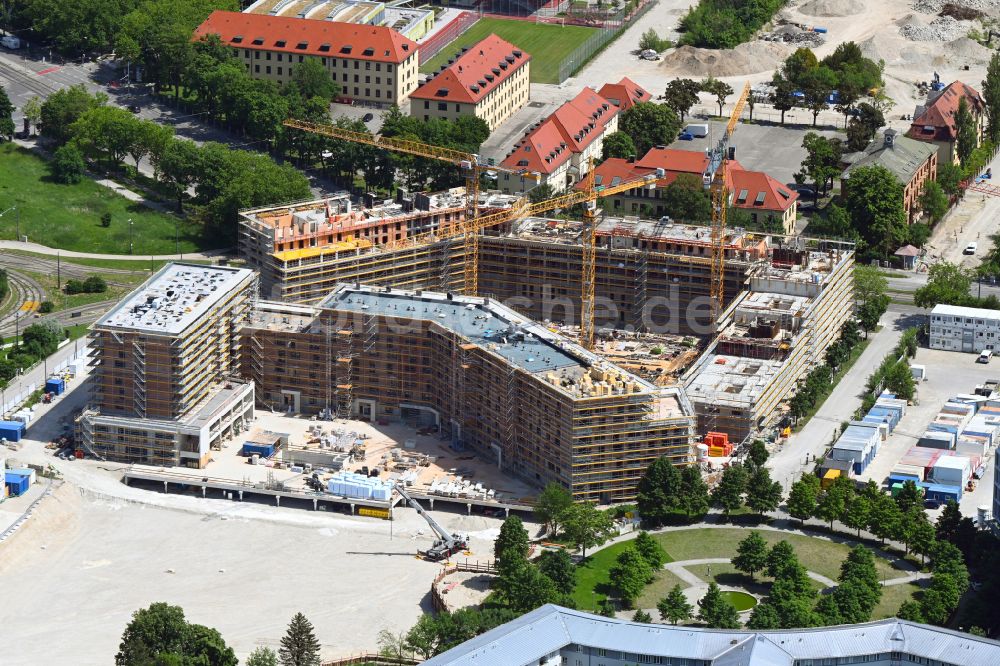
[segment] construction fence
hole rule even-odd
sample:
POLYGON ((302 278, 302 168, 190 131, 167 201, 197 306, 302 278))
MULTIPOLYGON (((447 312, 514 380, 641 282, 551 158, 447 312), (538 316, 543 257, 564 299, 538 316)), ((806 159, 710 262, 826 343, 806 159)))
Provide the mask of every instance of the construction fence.
POLYGON ((89 353, 89 347, 78 347, 71 355, 57 363, 49 365, 47 359, 38 362, 22 371, 20 376, 10 380, 7 387, 0 394, 0 416, 15 410, 28 400, 28 398, 40 388, 36 383, 22 383, 21 378, 40 366, 46 367, 47 375, 57 375, 69 367, 70 363, 76 360, 86 358, 89 353))
MULTIPOLYGON (((561 83, 572 76, 631 26, 633 22, 639 19, 653 7, 653 0, 645 0, 630 14, 626 15, 624 10, 603 22, 602 26, 589 38, 566 57, 560 65, 558 80, 561 83)), ((639 48, 637 43, 633 48, 639 48)))
POLYGON ((421 66, 439 53, 460 35, 472 27, 481 18, 478 13, 466 11, 462 13, 439 31, 418 46, 418 61, 421 66))

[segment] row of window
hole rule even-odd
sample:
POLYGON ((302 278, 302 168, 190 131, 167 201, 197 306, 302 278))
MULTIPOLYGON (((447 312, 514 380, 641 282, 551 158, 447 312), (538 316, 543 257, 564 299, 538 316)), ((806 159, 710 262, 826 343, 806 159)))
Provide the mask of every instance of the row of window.
MULTIPOLYGON (((350 69, 349 62, 353 62, 353 69, 357 70, 360 69, 360 61, 354 60, 350 61, 346 60, 341 60, 341 66, 345 69, 350 69)), ((337 59, 324 57, 320 59, 324 66, 337 67, 337 59)), ((385 72, 393 72, 393 64, 389 63, 385 63, 385 72)), ((254 51, 252 57, 256 60, 261 60, 261 51, 254 51)), ((296 56, 288 53, 287 62, 291 63, 296 62, 296 56)), ((272 52, 264 52, 264 60, 268 61, 272 60, 272 52)), ((383 63, 376 62, 374 69, 377 72, 381 72, 383 63)), ((278 62, 283 62, 283 54, 277 52, 275 60, 278 62)), ((244 52, 244 56, 247 60, 251 59, 251 51, 247 49, 244 52)), ((365 61, 365 70, 371 70, 373 62, 365 61)), ((297 55, 297 63, 304 63, 304 55, 297 55)))

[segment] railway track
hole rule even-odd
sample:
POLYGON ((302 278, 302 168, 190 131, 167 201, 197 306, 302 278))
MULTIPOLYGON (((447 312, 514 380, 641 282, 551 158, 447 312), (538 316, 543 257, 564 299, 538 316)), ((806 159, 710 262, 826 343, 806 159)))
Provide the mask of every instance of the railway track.
POLYGON ((54 259, 8 254, 0 254, 0 267, 43 273, 54 275, 59 271, 63 278, 84 278, 96 274, 102 275, 110 285, 129 287, 134 286, 134 282, 119 282, 108 278, 113 275, 132 275, 136 273, 142 273, 145 277, 149 272, 143 269, 135 270, 91 267, 72 263, 71 261, 64 260, 58 261, 54 259))
MULTIPOLYGON (((27 314, 27 318, 23 314, 20 321, 20 331, 32 323, 38 323, 46 321, 53 321, 64 326, 93 323, 111 309, 117 301, 113 299, 59 311, 45 315, 37 315, 27 314)), ((13 323, 5 327, 0 327, 0 336, 9 337, 15 334, 16 327, 13 323)))
POLYGON ((22 72, 18 69, 0 60, 0 78, 6 78, 12 82, 20 84, 32 92, 41 96, 46 97, 53 92, 58 89, 58 86, 53 86, 39 79, 37 75, 29 75, 22 72))
POLYGON ((8 281, 11 292, 10 298, 14 306, 0 317, 0 332, 9 329, 13 332, 18 326, 18 320, 30 317, 32 313, 44 299, 44 289, 35 281, 14 271, 8 271, 8 281))

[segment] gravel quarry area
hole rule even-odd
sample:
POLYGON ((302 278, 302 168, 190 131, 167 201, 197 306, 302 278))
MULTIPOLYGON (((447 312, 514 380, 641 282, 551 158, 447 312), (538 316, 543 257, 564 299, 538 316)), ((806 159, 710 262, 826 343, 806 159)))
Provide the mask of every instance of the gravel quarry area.
MULTIPOLYGON (((190 620, 217 628, 242 659, 258 644, 276 648, 293 613, 301 611, 314 623, 325 660, 375 648, 379 630, 406 631, 429 606, 429 587, 441 565, 415 558, 416 550, 431 545, 431 530, 413 510, 398 507, 393 524, 383 520, 182 495, 166 495, 123 486, 118 466, 94 461, 62 461, 45 454, 40 443, 30 441, 17 457, 25 462, 50 461, 66 479, 14 536, 0 545, 0 587, 7 602, 0 611, 0 627, 20 640, 6 643, 0 662, 7 666, 70 663, 85 666, 110 664, 132 612, 159 600, 182 606, 190 620)), ((439 510, 433 514, 447 529, 470 535, 472 558, 489 558, 501 520, 439 510)))

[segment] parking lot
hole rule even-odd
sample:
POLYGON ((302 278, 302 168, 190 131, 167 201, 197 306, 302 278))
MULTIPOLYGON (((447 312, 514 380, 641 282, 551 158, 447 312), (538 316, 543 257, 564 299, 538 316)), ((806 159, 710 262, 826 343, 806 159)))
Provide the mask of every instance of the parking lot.
MULTIPOLYGON (((927 366, 927 380, 918 383, 916 404, 909 408, 894 431, 882 445, 876 457, 859 479, 864 480, 872 479, 881 485, 892 469, 909 449, 914 446, 946 401, 958 394, 969 394, 979 385, 990 379, 1000 378, 1000 367, 996 367, 997 360, 990 364, 976 364, 977 355, 921 348, 913 362, 927 366)), ((992 504, 992 489, 994 474, 994 447, 985 462, 986 472, 973 491, 964 493, 960 504, 963 515, 974 517, 978 506, 992 504)), ((937 515, 937 511, 929 511, 933 515, 937 515)))

